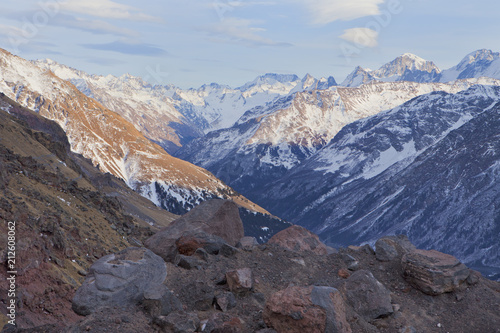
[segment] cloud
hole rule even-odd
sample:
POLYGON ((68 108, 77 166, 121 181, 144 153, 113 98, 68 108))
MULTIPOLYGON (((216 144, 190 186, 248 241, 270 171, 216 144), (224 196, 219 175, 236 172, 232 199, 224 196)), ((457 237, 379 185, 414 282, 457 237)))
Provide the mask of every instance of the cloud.
POLYGON ((138 21, 147 21, 162 22, 161 18, 148 15, 141 12, 141 10, 134 7, 114 2, 110 0, 67 0, 59 4, 61 9, 67 11, 80 14, 84 14, 96 17, 115 19, 120 19, 138 21))
POLYGON ((386 0, 298 0, 306 4, 311 14, 313 23, 322 25, 330 23, 337 20, 347 21, 367 16, 376 15, 380 15, 379 5, 383 3, 386 0))
POLYGON ((264 28, 252 27, 255 22, 251 20, 229 17, 218 23, 212 25, 205 29, 204 30, 216 35, 223 36, 235 42, 240 42, 254 46, 288 46, 291 45, 287 43, 272 41, 274 40, 259 35, 259 33, 267 31, 264 28))
POLYGON ((168 55, 168 52, 162 49, 150 44, 140 43, 133 43, 121 41, 114 41, 114 42, 103 44, 82 44, 83 47, 90 49, 105 51, 110 51, 130 55, 155 56, 164 56, 168 55))
POLYGON ((140 35, 137 32, 129 29, 116 26, 104 21, 100 20, 96 20, 80 18, 75 17, 71 15, 65 15, 61 14, 56 16, 52 22, 50 22, 52 25, 75 29, 93 33, 96 34, 111 34, 116 36, 127 37, 136 37, 140 35))
POLYGON ((345 30, 343 35, 338 36, 343 39, 361 46, 366 47, 372 48, 378 46, 378 32, 368 28, 354 28, 345 30))

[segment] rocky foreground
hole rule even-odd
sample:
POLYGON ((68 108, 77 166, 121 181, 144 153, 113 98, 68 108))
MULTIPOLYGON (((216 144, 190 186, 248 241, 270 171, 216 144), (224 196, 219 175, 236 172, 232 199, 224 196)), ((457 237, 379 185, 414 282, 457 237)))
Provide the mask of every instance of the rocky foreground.
POLYGON ((368 245, 335 250, 321 243, 317 236, 298 226, 293 226, 278 233, 266 244, 259 245, 253 237, 244 237, 243 228, 236 205, 230 201, 214 200, 200 205, 145 241, 146 247, 131 247, 98 259, 90 268, 83 283, 72 299, 72 310, 82 318, 72 325, 64 327, 52 324, 26 330, 5 326, 3 332, 283 332, 500 332, 500 283, 488 280, 465 266, 452 256, 440 252, 416 249, 405 236, 390 236, 378 240, 374 249, 368 245))

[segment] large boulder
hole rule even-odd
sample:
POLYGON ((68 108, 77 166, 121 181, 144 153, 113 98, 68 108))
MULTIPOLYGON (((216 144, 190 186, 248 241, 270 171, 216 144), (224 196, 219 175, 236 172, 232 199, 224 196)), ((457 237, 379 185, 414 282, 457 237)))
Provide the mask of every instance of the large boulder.
POLYGON ((176 243, 182 237, 184 237, 179 244, 186 251, 190 251, 190 249, 205 246, 195 243, 199 242, 203 243, 203 237, 198 237, 200 232, 219 237, 229 244, 235 246, 240 239, 244 236, 243 224, 240 218, 237 205, 233 201, 214 199, 202 203, 194 208, 189 212, 167 226, 145 241, 145 246, 163 258, 171 263, 179 252, 176 243))
POLYGON ((391 301, 390 291, 374 277, 372 273, 366 270, 359 270, 352 274, 345 282, 345 288, 348 301, 356 312, 367 321, 370 321, 381 317, 385 317, 393 313, 393 309, 391 301))
POLYGON ((404 255, 402 259, 403 275, 407 281, 416 288, 429 295, 436 295, 453 291, 470 276, 470 270, 456 258, 453 256, 433 250, 422 250, 418 249, 404 255))
POLYGON ((351 332, 351 329, 346 320, 345 309, 342 297, 337 289, 330 287, 308 286, 310 287, 291 286, 273 294, 266 303, 263 315, 266 324, 274 329, 279 333, 283 332, 292 333, 312 332, 345 333, 351 332))
POLYGON ((144 292, 149 289, 152 285, 161 284, 165 279, 167 275, 166 265, 162 258, 156 255, 150 250, 143 248, 130 247, 115 254, 108 255, 99 259, 91 266, 84 282, 77 291, 72 301, 72 308, 78 314, 86 316, 90 314, 97 309, 104 306, 131 306, 135 305, 143 299, 144 292))
POLYGON ((416 248, 410 241, 406 235, 398 235, 396 236, 387 236, 380 239, 375 243, 376 252, 376 256, 377 260, 382 261, 390 261, 401 258, 401 256, 416 249, 416 248))
POLYGON ((328 250, 327 246, 320 241, 317 235, 302 227, 297 225, 294 225, 279 232, 272 237, 268 242, 268 244, 275 244, 293 251, 299 252, 306 251, 310 251, 316 254, 323 255, 328 254, 328 250))

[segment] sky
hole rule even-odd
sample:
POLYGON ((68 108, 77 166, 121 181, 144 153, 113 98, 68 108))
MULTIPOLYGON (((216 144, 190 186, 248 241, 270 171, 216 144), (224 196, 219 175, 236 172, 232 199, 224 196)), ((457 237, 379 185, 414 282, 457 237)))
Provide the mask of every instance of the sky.
POLYGON ((121 76, 126 73, 143 78, 153 84, 171 84, 184 88, 195 88, 212 82, 237 87, 265 73, 297 74, 301 77, 308 73, 318 78, 332 76, 340 83, 358 65, 365 68, 376 69, 400 55, 408 52, 433 61, 442 69, 447 69, 457 64, 468 53, 484 48, 500 52, 499 21, 500 1, 494 0, 465 1, 461 0, 254 0, 43 0, 0 0, 0 47, 29 60, 49 58, 66 65, 92 74, 121 76))

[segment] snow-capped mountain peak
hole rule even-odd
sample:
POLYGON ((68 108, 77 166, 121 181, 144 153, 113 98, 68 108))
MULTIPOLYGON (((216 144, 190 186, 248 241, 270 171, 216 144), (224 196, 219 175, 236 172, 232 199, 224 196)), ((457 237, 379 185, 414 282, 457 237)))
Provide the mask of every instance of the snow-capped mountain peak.
POLYGON ((491 62, 499 58, 500 57, 500 53, 491 51, 491 50, 486 49, 482 49, 470 53, 470 54, 466 55, 462 61, 458 64, 457 69, 465 69, 467 65, 477 62, 482 61, 487 62, 491 62))
POLYGON ((449 69, 442 72, 439 81, 442 82, 447 82, 459 79, 487 77, 496 78, 500 78, 500 53, 485 49, 481 49, 473 52, 465 56, 459 64, 449 69))
POLYGON ((413 54, 409 53, 405 53, 392 61, 384 65, 379 69, 371 73, 378 78, 389 78, 393 76, 402 76, 408 71, 420 71, 430 73, 434 71, 439 74, 440 70, 432 61, 427 61, 413 54))
POLYGON ((441 71, 432 61, 428 61, 410 53, 405 53, 388 63, 384 65, 377 70, 372 71, 358 66, 344 81, 341 85, 349 87, 357 87, 361 85, 375 80, 389 82, 403 81, 424 82, 434 82, 441 71))

